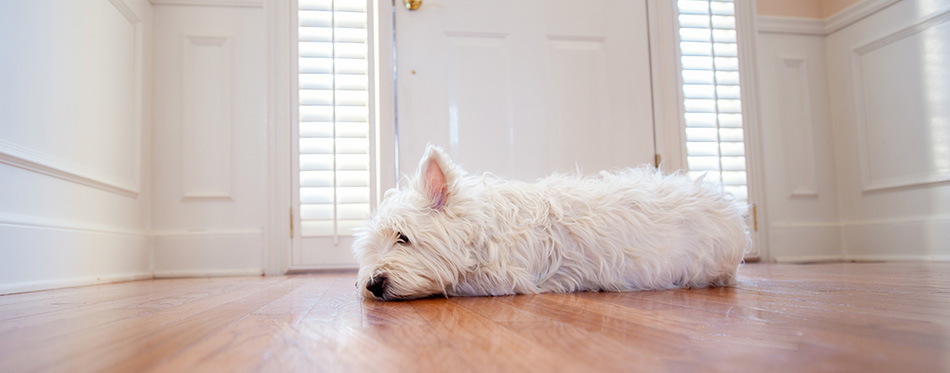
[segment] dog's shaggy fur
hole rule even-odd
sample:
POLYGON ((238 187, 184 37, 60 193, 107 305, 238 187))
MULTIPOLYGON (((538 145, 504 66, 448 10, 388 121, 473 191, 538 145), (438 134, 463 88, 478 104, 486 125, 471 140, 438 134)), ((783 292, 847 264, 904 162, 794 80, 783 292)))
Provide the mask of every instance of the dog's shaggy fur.
POLYGON ((716 184, 691 180, 682 174, 666 175, 650 167, 601 173, 596 177, 554 175, 532 184, 502 179, 491 175, 468 176, 437 147, 429 146, 414 178, 389 191, 364 229, 358 232, 353 248, 360 264, 357 286, 365 297, 387 300, 420 298, 433 295, 472 296, 587 291, 622 291, 732 285, 744 252, 750 242, 743 216, 745 207, 724 196, 716 184))

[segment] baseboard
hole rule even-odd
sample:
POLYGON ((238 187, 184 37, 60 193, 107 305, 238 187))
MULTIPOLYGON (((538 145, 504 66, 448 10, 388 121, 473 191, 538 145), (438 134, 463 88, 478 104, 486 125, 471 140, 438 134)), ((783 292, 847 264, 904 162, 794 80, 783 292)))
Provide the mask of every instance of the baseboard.
POLYGON ((838 260, 842 259, 840 228, 836 222, 776 222, 769 225, 768 258, 781 262, 804 262, 838 260))
POLYGON ((115 274, 90 277, 73 278, 53 280, 49 280, 4 284, 0 284, 0 295, 46 290, 113 283, 151 279, 154 277, 150 270, 146 272, 122 274, 115 274))
POLYGON ((113 231, 105 228, 73 227, 58 223, 54 224, 36 219, 19 222, 5 214, 0 226, 1 241, 0 253, 0 294, 30 291, 150 278, 152 270, 151 240, 148 235, 122 230, 113 231))
POLYGON ((888 254, 889 255, 847 255, 843 258, 848 261, 854 261, 858 262, 867 261, 940 261, 938 262, 950 261, 950 255, 904 255, 896 254, 892 255, 888 254))
POLYGON ((195 232, 157 232, 154 236, 154 277, 218 276, 259 275, 263 272, 263 252, 264 242, 262 230, 238 230, 195 232))
POLYGON ((769 257, 776 262, 809 262, 843 260, 854 261, 950 261, 950 216, 932 216, 930 217, 908 217, 879 220, 854 220, 839 222, 781 222, 770 225, 769 257))
POLYGON ((896 219, 872 221, 851 221, 843 223, 841 228, 843 253, 846 258, 869 260, 946 260, 950 255, 950 216, 938 216, 936 217, 912 217, 896 219))
POLYGON ((182 278, 205 277, 228 277, 251 276, 260 276, 264 274, 261 268, 248 268, 246 269, 231 269, 209 270, 174 270, 154 271, 152 275, 155 279, 162 278, 182 278))
POLYGON ((785 256, 775 257, 774 261, 778 263, 811 263, 834 262, 838 262, 846 260, 843 255, 810 255, 797 256, 791 255, 793 256, 785 256))

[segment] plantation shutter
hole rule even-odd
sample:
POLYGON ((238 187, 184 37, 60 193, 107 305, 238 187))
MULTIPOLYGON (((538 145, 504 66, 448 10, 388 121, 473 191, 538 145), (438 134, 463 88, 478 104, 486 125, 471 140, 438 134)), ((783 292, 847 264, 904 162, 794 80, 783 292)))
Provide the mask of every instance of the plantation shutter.
POLYGON ((724 192, 734 195, 738 200, 746 202, 748 198, 747 179, 739 78, 739 65, 734 4, 732 0, 677 0, 682 75, 682 86, 685 122, 687 157, 689 175, 694 178, 705 176, 707 180, 714 180, 721 183, 724 192))
POLYGON ((299 212, 301 236, 333 236, 350 234, 353 228, 365 221, 370 209, 369 154, 368 59, 366 0, 298 0, 298 20, 299 190, 300 201, 299 212))

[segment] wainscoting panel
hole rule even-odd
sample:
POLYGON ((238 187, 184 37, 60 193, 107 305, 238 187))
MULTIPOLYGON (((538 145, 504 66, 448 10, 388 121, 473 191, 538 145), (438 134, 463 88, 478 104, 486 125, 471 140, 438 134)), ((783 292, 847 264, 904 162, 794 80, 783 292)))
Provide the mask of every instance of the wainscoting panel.
POLYGON ((11 17, 0 17, 0 43, 5 50, 16 51, 0 59, 0 70, 4 71, 3 91, 0 95, 0 122, 7 124, 0 127, 0 162, 88 186, 131 197, 137 196, 140 189, 142 134, 143 26, 141 19, 121 0, 80 1, 61 1, 37 2, 0 2, 0 13, 11 17))
POLYGON ((852 72, 855 96, 855 111, 863 191, 869 191, 926 184, 950 180, 950 94, 950 73, 945 66, 950 58, 950 21, 950 12, 945 12, 853 49, 852 72))
POLYGON ((230 198, 232 186, 233 148, 233 113, 232 36, 203 36, 189 35, 184 38, 183 88, 181 93, 183 113, 183 161, 182 166, 183 198, 230 198))
POLYGON ((786 178, 786 194, 791 197, 818 197, 817 178, 816 174, 817 166, 815 159, 815 141, 813 133, 814 120, 812 116, 808 65, 804 57, 779 57, 777 69, 779 78, 777 87, 780 91, 781 113, 786 178))

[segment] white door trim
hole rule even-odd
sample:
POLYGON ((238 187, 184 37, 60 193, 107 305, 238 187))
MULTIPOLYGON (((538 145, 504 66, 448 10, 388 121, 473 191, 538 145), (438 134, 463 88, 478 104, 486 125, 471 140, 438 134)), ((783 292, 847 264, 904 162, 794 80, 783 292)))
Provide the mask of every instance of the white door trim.
POLYGON ((280 275, 285 274, 289 264, 290 249, 291 167, 291 136, 290 132, 291 114, 291 41, 290 0, 272 0, 264 3, 266 21, 268 65, 267 72, 267 111, 266 168, 267 172, 266 193, 267 216, 264 231, 264 244, 262 261, 265 275, 280 275))
MULTIPOLYGON (((286 273, 291 265, 292 190, 295 186, 291 185, 292 163, 291 145, 293 140, 290 126, 292 121, 292 61, 292 0, 272 0, 264 3, 267 28, 268 58, 268 79, 266 160, 267 176, 267 217, 264 232, 263 264, 265 275, 281 275, 286 273)), ((373 21, 368 31, 372 39, 373 64, 370 78, 374 83, 371 94, 376 109, 371 113, 374 125, 371 135, 371 144, 376 147, 374 163, 376 172, 371 176, 377 193, 373 200, 378 201, 384 191, 396 185, 395 164, 395 130, 393 125, 395 112, 393 70, 380 66, 393 66, 393 4, 391 0, 367 0, 372 10, 373 21)))
MULTIPOLYGON (((657 153, 661 158, 661 168, 667 172, 686 169, 685 125, 683 114, 680 69, 675 1, 661 0, 648 0, 648 17, 650 24, 651 65, 653 82, 654 114, 657 153)), ((753 251, 748 258, 767 258, 768 225, 765 219, 764 170, 762 166, 761 134, 758 107, 758 89, 755 46, 756 32, 755 2, 751 0, 735 0, 737 29, 739 44, 742 99, 747 160, 749 199, 756 207, 758 231, 753 232, 753 251)))

